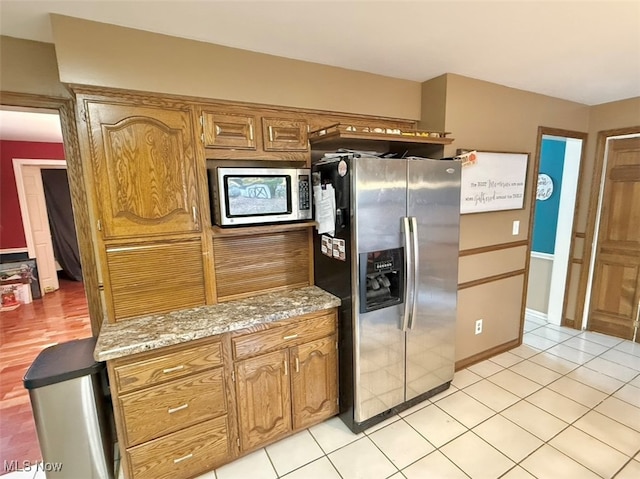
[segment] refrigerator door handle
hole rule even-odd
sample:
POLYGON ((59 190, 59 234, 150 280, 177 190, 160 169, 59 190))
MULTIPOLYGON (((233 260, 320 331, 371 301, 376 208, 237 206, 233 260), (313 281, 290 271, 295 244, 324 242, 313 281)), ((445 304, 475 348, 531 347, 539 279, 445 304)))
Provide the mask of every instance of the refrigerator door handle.
POLYGON ((412 244, 412 264, 413 272, 412 291, 411 312, 408 324, 408 329, 413 329, 415 319, 417 315, 417 307, 419 268, 419 245, 417 221, 416 217, 409 217, 412 244))
POLYGON ((413 299, 410 300, 410 294, 414 289, 413 285, 414 279, 412 278, 413 268, 413 254, 412 249, 413 245, 412 238, 411 226, 409 217, 403 217, 402 221, 404 241, 405 257, 405 274, 406 276, 404 298, 404 305, 401 330, 403 331, 407 331, 410 320, 410 316, 412 312, 412 307, 413 299))

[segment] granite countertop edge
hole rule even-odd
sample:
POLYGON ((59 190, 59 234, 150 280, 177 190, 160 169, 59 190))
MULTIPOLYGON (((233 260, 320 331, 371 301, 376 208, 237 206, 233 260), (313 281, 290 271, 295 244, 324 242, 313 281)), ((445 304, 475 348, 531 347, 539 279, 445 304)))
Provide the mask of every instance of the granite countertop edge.
POLYGON ((94 359, 98 361, 106 361, 221 334, 336 307, 341 303, 339 298, 315 286, 301 288, 257 295, 239 300, 129 319, 114 323, 104 322, 100 332, 94 352, 94 359))

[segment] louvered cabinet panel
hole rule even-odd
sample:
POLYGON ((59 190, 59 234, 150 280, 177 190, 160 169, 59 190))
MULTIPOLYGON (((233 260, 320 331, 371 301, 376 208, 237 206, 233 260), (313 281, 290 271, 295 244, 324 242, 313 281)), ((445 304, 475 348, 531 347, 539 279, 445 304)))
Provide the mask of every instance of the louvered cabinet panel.
POLYGON ((256 143, 254 134, 255 126, 255 118, 251 115, 229 113, 211 112, 204 111, 202 116, 204 139, 204 146, 214 148, 224 148, 254 150, 256 149, 256 143))
POLYGON ((205 304, 204 270, 201 242, 199 238, 189 241, 181 241, 147 244, 121 245, 108 247, 106 253, 108 278, 107 291, 107 300, 112 309, 115 321, 137 316, 171 311, 198 306, 205 304))
POLYGON ((92 150, 94 184, 97 195, 101 232, 104 239, 172 233, 184 233, 200 231, 198 204, 196 155, 194 149, 194 130, 189 106, 182 109, 168 109, 134 105, 124 105, 88 102, 86 106, 88 126, 92 150))
POLYGON ((219 301, 235 299, 270 290, 308 286, 310 282, 310 263, 309 230, 297 230, 251 236, 227 237, 213 237, 216 284, 219 301))

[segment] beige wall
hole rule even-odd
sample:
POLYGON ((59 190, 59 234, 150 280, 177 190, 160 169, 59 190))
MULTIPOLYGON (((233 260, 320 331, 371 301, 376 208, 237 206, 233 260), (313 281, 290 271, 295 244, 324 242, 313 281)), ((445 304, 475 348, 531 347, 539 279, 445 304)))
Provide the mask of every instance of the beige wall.
POLYGON ((446 94, 447 90, 447 75, 442 75, 427 81, 422 84, 421 101, 421 118, 418 126, 420 129, 440 131, 445 131, 445 125, 447 98, 446 94))
POLYGON ((420 83, 237 49, 52 14, 52 24, 61 78, 63 82, 220 99, 410 119, 420 119, 420 83))
MULTIPOLYGON (((478 248, 490 248, 503 244, 529 239, 530 206, 534 175, 533 171, 536 152, 537 135, 539 126, 586 132, 589 126, 589 107, 584 105, 452 74, 446 74, 446 99, 445 130, 453 132, 454 143, 445 150, 445 155, 454 155, 457 148, 514 152, 526 152, 530 154, 525 193, 525 209, 462 215, 461 220, 460 247, 462 251, 478 248), (520 234, 512 236, 512 225, 514 220, 520 221, 520 234)), ((511 272, 516 276, 460 290, 457 328, 456 359, 462 361, 502 345, 519 339, 521 314, 524 310, 525 277, 523 273, 527 257, 526 247, 514 246, 488 254, 484 252, 460 257, 460 269, 463 273, 471 262, 480 274, 475 279, 481 281, 493 275, 493 271, 499 270, 506 274, 511 272), (474 329, 476 319, 483 319, 483 333, 475 336, 474 329)))
MULTIPOLYGON (((56 51, 63 80, 76 83, 215 98, 415 119, 420 119, 423 127, 451 131, 456 141, 444 151, 451 156, 457 148, 529 152, 530 158, 525 201, 526 207, 522 210, 464 215, 461 222, 461 249, 491 248, 496 245, 528 239, 533 170, 538 126, 590 132, 582 174, 586 186, 580 191, 578 212, 580 233, 585 231, 588 200, 594 192, 591 186, 597 131, 640 124, 640 98, 591 107, 452 74, 443 75, 422 84, 211 45, 64 17, 56 17, 54 24, 56 46, 0 36, 1 86, 3 90, 64 97, 68 93, 57 78, 56 51), (520 235, 511 236, 512 220, 521 221, 520 235)), ((464 360, 519 338, 520 314, 523 308, 524 274, 460 290, 457 332, 457 360, 464 360), (473 325, 480 315, 484 321, 484 333, 473 335, 473 325)), ((526 263, 526 247, 516 246, 493 252, 477 252, 460 259, 461 281, 481 281, 489 276, 521 271, 526 263)), ((573 265, 569 289, 572 299, 576 297, 579 266, 573 265)), ((575 311, 575 303, 570 301, 568 312, 575 311)))
POLYGON ((551 279, 553 264, 553 260, 541 258, 532 257, 530 261, 529 272, 529 279, 527 287, 526 308, 546 315, 548 313, 551 279))
POLYGON ((70 97, 69 93, 59 80, 55 49, 52 44, 43 43, 4 36, 0 36, 0 90, 10 92, 34 94, 58 97, 70 97))

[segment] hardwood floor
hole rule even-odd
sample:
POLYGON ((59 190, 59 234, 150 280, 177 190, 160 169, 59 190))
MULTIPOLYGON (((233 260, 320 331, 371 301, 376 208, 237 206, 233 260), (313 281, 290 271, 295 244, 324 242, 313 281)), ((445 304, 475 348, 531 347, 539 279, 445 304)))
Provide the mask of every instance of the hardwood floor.
MULTIPOLYGON (((28 392, 23 385, 23 378, 28 368, 40 352, 48 346, 70 340, 92 336, 84 288, 82 283, 60 279, 60 289, 15 310, 0 313, 0 465, 7 461, 27 461, 34 462, 41 459, 28 392)), ((0 476, 5 472, 0 467, 0 476)))

